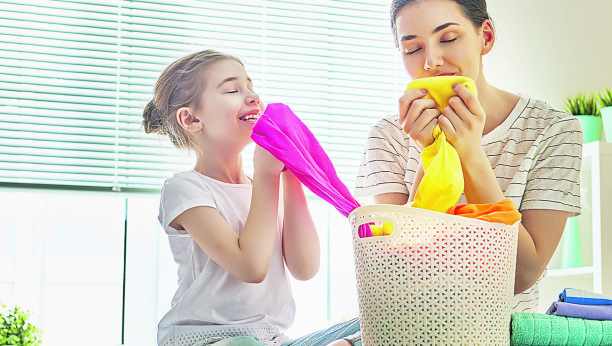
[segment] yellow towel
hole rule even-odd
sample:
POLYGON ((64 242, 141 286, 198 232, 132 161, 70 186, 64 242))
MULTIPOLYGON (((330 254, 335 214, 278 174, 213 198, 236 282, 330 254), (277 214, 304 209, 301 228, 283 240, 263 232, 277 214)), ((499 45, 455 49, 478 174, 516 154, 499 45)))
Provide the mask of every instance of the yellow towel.
MULTIPOLYGON (((451 207, 456 204, 464 189, 464 181, 459 157, 456 151, 447 141, 445 135, 438 125, 434 130, 433 135, 435 139, 433 144, 424 149, 421 155, 423 167, 425 173, 416 193, 413 205, 411 206, 445 213, 451 207)), ((459 83, 464 85, 477 96, 475 84, 470 78, 459 76, 440 76, 418 79, 409 83, 406 91, 414 89, 428 89, 428 94, 424 97, 434 99, 440 112, 447 107, 449 98, 456 94, 452 88, 452 84, 459 83)))

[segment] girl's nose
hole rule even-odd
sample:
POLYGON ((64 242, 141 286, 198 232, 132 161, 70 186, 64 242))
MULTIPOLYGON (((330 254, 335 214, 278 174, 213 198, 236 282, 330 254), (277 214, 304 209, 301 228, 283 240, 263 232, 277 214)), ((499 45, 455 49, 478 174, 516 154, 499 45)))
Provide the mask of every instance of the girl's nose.
POLYGON ((251 92, 249 96, 246 98, 245 102, 248 104, 258 104, 260 103, 260 99, 259 95, 253 92, 251 92))

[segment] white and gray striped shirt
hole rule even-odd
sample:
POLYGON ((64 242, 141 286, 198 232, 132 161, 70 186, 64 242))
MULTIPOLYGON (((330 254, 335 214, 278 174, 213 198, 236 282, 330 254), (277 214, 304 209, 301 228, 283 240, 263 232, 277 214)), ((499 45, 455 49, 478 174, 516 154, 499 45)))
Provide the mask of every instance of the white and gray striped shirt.
MULTIPOLYGON (((492 131, 482 137, 482 146, 490 162, 504 195, 513 201, 519 211, 531 209, 545 209, 567 211, 570 217, 580 215, 580 186, 579 182, 582 152, 582 134, 579 122, 576 118, 565 112, 557 110, 544 102, 530 98, 527 94, 523 94, 515 107, 504 122, 492 131)), ((394 192, 408 195, 420 160, 420 152, 418 148, 403 131, 398 121, 398 115, 382 118, 371 128, 356 181, 355 195, 358 200, 368 205, 374 195, 394 192)), ((537 312, 540 278, 532 288, 515 296, 514 312, 537 312)), ((466 200, 464 194, 457 203, 464 204, 466 200)))

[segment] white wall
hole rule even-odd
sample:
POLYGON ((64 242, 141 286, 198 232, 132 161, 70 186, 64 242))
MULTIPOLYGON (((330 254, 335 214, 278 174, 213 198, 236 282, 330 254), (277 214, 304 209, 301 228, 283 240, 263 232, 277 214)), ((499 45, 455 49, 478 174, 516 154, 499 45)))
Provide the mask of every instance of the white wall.
POLYGON ((525 91, 532 97, 543 100, 557 108, 563 108, 565 96, 581 91, 601 91, 604 86, 612 86, 612 0, 488 0, 489 11, 496 27, 497 39, 493 51, 484 58, 485 76, 492 85, 512 92, 525 91))

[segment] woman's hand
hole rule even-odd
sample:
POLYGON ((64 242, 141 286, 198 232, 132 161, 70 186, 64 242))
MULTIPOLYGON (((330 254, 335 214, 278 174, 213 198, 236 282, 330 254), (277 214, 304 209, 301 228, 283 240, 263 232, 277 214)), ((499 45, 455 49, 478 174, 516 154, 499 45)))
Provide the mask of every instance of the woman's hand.
POLYGON ((434 142, 433 131, 438 122, 438 117, 442 114, 436 107, 436 102, 432 99, 423 97, 427 95, 427 90, 423 89, 413 89, 403 94, 399 100, 399 122, 405 132, 417 145, 421 151, 434 142))
POLYGON ((438 120, 440 127, 445 134, 448 141, 456 150, 461 158, 462 162, 468 162, 471 154, 472 155, 482 152, 481 143, 486 117, 486 115, 476 96, 468 88, 461 84, 456 84, 452 87, 457 95, 449 99, 449 107, 445 108, 438 120))

